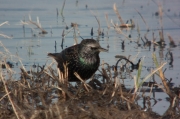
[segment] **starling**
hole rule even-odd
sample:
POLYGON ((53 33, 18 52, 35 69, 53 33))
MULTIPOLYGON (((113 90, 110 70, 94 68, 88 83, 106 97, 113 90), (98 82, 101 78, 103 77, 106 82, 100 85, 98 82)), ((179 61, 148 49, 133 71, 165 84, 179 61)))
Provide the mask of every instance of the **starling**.
POLYGON ((109 51, 101 47, 99 43, 96 40, 92 39, 85 39, 81 41, 81 43, 67 48, 62 51, 63 52, 57 53, 48 53, 48 56, 50 56, 54 58, 58 64, 58 69, 59 67, 60 71, 64 73, 64 65, 62 64, 67 64, 66 66, 68 69, 68 81, 72 82, 76 81, 80 81, 74 74, 74 72, 77 72, 80 77, 84 80, 86 80, 90 78, 97 70, 99 66, 100 62, 99 53, 101 52, 105 52, 109 51))

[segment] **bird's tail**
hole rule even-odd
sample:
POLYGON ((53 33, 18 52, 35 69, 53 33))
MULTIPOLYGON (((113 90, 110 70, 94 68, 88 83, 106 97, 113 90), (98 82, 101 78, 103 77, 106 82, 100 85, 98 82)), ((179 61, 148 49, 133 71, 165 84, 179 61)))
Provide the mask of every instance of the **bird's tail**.
POLYGON ((48 53, 47 57, 48 56, 49 56, 55 59, 57 59, 57 54, 55 53, 48 53))
POLYGON ((48 53, 48 56, 53 57, 54 57, 54 53, 48 53))
POLYGON ((49 56, 53 58, 58 62, 59 61, 63 61, 61 57, 61 53, 48 53, 48 57, 49 56))

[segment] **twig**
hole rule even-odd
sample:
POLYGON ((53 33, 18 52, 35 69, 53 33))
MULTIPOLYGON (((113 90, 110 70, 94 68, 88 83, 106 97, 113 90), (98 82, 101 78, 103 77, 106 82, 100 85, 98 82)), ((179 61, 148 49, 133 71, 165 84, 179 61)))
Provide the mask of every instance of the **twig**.
POLYGON ((59 87, 52 85, 52 87, 56 88, 66 93, 68 96, 69 97, 72 99, 74 98, 74 95, 70 92, 66 89, 68 88, 63 87, 65 86, 61 84, 62 85, 58 85, 61 87, 59 87))
POLYGON ((130 38, 124 33, 122 31, 119 27, 119 26, 114 24, 113 20, 111 20, 111 23, 115 29, 117 33, 124 35, 128 40, 132 41, 132 39, 130 38))
POLYGON ((41 25, 30 20, 29 21, 30 23, 35 25, 36 26, 41 30, 43 34, 47 34, 47 31, 44 30, 41 26, 41 25))
POLYGON ((0 101, 4 98, 12 92, 9 92, 5 94, 0 100, 0 101))
POLYGON ((77 30, 78 25, 73 25, 74 32, 73 36, 75 41, 75 44, 78 44, 76 33, 76 28, 77 30))
POLYGON ((61 14, 63 17, 63 12, 66 0, 64 0, 63 5, 61 10, 61 14))
MULTIPOLYGON (((0 36, 2 36, 6 38, 12 39, 13 38, 4 34, 0 34, 0 36)), ((9 21, 6 21, 2 23, 1 22, 0 26, 3 26, 5 24, 9 25, 8 22, 9 21)))
POLYGON ((1 26, 5 24, 9 25, 8 21, 6 21, 2 23, 0 25, 1 26))
POLYGON ((106 21, 108 28, 109 30, 110 28, 110 26, 108 18, 108 14, 105 14, 106 21))
POLYGON ((39 18, 37 16, 37 23, 31 20, 31 16, 29 14, 29 21, 27 22, 25 22, 21 20, 21 24, 23 25, 27 25, 32 24, 36 26, 38 26, 36 27, 40 29, 42 34, 47 34, 48 32, 44 30, 41 26, 40 21, 39 23, 39 18))
POLYGON ((137 13, 141 16, 142 19, 145 24, 146 26, 147 24, 145 20, 141 14, 137 9, 135 9, 137 13))
POLYGON ((118 17, 119 21, 120 19, 121 24, 125 24, 122 19, 117 9, 116 4, 114 4, 113 8, 115 12, 118 17))
POLYGON ((87 91, 89 92, 89 89, 86 87, 88 87, 92 89, 91 86, 90 86, 81 78, 77 72, 74 72, 74 74, 84 85, 87 91))
POLYGON ((13 38, 4 34, 0 34, 0 36, 3 36, 5 38, 11 39, 13 38))
MULTIPOLYGON (((173 94, 171 90, 170 90, 168 85, 165 79, 162 69, 162 65, 161 64, 160 68, 155 54, 152 55, 152 56, 155 63, 156 67, 159 67, 158 69, 160 78, 161 79, 164 86, 166 90, 166 92, 169 96, 172 100, 173 99, 175 95, 174 92, 173 94)), ((165 64, 164 62, 163 66, 165 64)))
POLYGON ((98 23, 98 35, 101 35, 101 31, 100 22, 96 15, 92 12, 94 11, 91 11, 91 12, 96 19, 98 23))
POLYGON ((161 28, 161 36, 163 41, 164 41, 164 37, 163 28, 163 19, 162 21, 163 15, 162 7, 159 3, 159 13, 160 19, 159 20, 161 28))

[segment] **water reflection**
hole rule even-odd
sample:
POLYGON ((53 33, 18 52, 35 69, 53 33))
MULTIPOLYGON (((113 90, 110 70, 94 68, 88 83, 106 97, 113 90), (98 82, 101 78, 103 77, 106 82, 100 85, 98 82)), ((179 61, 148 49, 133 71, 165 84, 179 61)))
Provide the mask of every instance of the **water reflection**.
POLYGON ((173 53, 169 50, 171 49, 169 49, 165 56, 165 61, 166 59, 169 64, 169 69, 173 69, 173 60, 174 62, 173 53))

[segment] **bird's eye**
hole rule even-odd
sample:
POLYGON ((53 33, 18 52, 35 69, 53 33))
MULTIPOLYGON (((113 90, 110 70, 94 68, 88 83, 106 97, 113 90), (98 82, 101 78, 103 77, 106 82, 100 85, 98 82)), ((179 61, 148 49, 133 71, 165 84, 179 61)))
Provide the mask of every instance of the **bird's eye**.
POLYGON ((91 50, 97 50, 97 48, 95 47, 91 47, 91 50))

